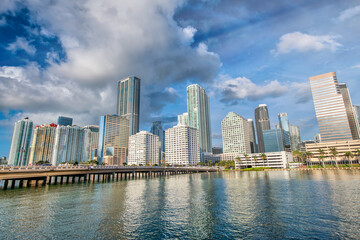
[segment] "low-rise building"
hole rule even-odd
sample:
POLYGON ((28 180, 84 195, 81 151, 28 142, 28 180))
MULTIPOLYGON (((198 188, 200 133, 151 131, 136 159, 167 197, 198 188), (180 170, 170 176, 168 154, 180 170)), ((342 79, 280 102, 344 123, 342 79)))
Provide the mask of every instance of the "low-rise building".
POLYGON ((267 158, 262 159, 261 154, 246 154, 248 155, 241 154, 237 154, 234 159, 235 161, 235 167, 238 168, 251 168, 260 167, 281 168, 287 168, 289 167, 289 163, 293 162, 293 157, 292 153, 284 151, 279 151, 281 152, 268 152, 265 154, 267 158))
POLYGON ((305 144, 306 151, 312 153, 312 157, 310 160, 314 161, 318 161, 319 159, 320 153, 319 149, 325 150, 324 151, 324 155, 327 159, 324 160, 331 160, 333 159, 333 155, 331 153, 331 148, 335 148, 338 153, 336 157, 336 160, 347 160, 345 154, 347 152, 351 152, 354 156, 352 160, 359 157, 358 154, 358 150, 360 150, 360 140, 347 140, 343 141, 324 142, 318 143, 309 143, 305 144))

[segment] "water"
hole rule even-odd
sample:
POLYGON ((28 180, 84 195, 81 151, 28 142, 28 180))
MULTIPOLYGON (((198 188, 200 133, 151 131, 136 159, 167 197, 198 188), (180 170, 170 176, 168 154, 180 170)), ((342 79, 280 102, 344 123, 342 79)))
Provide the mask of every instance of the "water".
POLYGON ((170 176, 148 179, 122 181, 110 183, 55 185, 40 188, 0 191, 0 239, 158 239, 162 238, 201 239, 295 239, 303 238, 322 239, 360 239, 360 171, 352 170, 321 171, 236 172, 183 175, 170 176))

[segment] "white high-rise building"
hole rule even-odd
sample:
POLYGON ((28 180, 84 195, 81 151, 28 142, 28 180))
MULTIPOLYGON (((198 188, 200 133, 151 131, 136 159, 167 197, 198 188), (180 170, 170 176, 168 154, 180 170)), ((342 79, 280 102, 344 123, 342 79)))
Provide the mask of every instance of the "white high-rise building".
POLYGON ((312 77, 309 78, 312 92, 316 115, 321 136, 322 142, 333 141, 352 140, 353 138, 351 128, 348 118, 347 111, 344 100, 335 72, 328 73, 312 77))
POLYGON ((188 118, 188 113, 187 112, 180 115, 176 116, 178 117, 178 124, 183 125, 188 125, 188 121, 189 117, 188 118))
POLYGON ((29 157, 29 148, 32 130, 33 128, 33 122, 27 118, 25 118, 21 120, 16 122, 14 128, 11 145, 9 156, 9 161, 7 162, 11 165, 18 166, 24 166, 28 165, 29 157))
POLYGON ((97 151, 99 139, 99 126, 95 125, 89 125, 84 127, 85 131, 84 142, 84 153, 87 160, 88 161, 94 160, 97 159, 97 151))
POLYGON ((184 125, 178 125, 168 129, 165 132, 165 155, 166 163, 172 165, 197 165, 200 161, 200 153, 199 142, 198 129, 184 125))
POLYGON ((141 131, 129 137, 129 143, 128 154, 127 165, 154 165, 160 163, 161 143, 158 136, 154 134, 150 133, 146 131, 141 131))
POLYGON ((249 128, 249 123, 246 119, 239 115, 231 111, 222 121, 221 125, 222 125, 223 152, 224 153, 251 153, 250 137, 249 128))

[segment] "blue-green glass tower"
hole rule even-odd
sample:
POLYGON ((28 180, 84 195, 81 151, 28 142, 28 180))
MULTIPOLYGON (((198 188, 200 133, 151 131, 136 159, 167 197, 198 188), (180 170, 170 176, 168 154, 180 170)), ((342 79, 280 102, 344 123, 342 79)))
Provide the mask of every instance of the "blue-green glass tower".
POLYGON ((7 162, 11 165, 16 166, 24 166, 28 165, 29 149, 30 141, 33 128, 33 122, 27 118, 25 118, 21 120, 16 122, 14 128, 11 145, 9 156, 9 161, 7 162))
POLYGON ((136 76, 132 76, 118 82, 118 92, 117 111, 117 115, 129 119, 130 123, 130 130, 129 134, 130 136, 139 132, 139 120, 140 98, 140 78, 134 77, 136 76))
POLYGON ((188 121, 188 125, 195 128, 199 130, 199 140, 200 152, 212 152, 212 144, 211 127, 209 105, 209 100, 207 95, 205 91, 202 87, 197 84, 192 84, 187 87, 187 99, 188 121))

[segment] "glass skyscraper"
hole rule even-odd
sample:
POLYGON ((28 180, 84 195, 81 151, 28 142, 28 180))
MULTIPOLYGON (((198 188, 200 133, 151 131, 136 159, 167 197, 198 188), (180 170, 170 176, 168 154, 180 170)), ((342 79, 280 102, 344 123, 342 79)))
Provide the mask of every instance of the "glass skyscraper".
POLYGON ((343 97, 344 102, 347 115, 352 137, 354 140, 359 139, 359 135, 358 128, 356 122, 357 120, 354 113, 353 108, 353 107, 349 91, 346 84, 344 83, 339 83, 339 88, 341 93, 343 97))
POLYGON ((151 131, 149 131, 153 134, 158 136, 161 143, 161 149, 164 153, 165 151, 165 133, 162 127, 161 122, 162 121, 156 121, 152 123, 151 131))
POLYGON ((247 122, 248 120, 249 130, 249 137, 250 141, 251 153, 256 153, 258 152, 257 147, 256 139, 255 134, 255 128, 253 119, 248 119, 247 122))
POLYGON ((349 123, 346 109, 343 96, 341 93, 337 78, 335 72, 328 73, 312 77, 309 78, 312 92, 314 105, 317 118, 322 141, 331 141, 352 140, 353 138, 351 130, 349 123))
POLYGON ((34 165, 40 162, 46 163, 50 163, 52 159, 52 155, 54 147, 54 143, 57 125, 53 123, 52 124, 46 125, 36 126, 34 132, 31 147, 30 160, 30 164, 34 165))
POLYGON ((290 147, 291 143, 290 142, 290 124, 288 118, 287 113, 282 113, 278 114, 280 128, 284 131, 284 136, 285 146, 290 147))
POLYGON ((139 130, 139 120, 140 98, 140 79, 134 76, 132 76, 118 82, 118 92, 117 111, 117 115, 122 117, 126 117, 130 122, 130 126, 129 135, 136 134, 139 130))
POLYGON ((260 104, 255 110, 255 119, 256 129, 258 141, 258 150, 260 153, 264 153, 265 151, 264 141, 263 136, 263 131, 266 130, 270 130, 270 123, 268 110, 266 104, 260 104))
POLYGON ((21 120, 16 122, 14 127, 11 145, 9 156, 9 160, 8 161, 9 165, 18 166, 24 166, 28 165, 29 153, 29 148, 31 137, 33 126, 33 122, 27 118, 25 118, 21 120))
POLYGON ((68 117, 60 116, 58 118, 58 125, 67 126, 72 126, 73 119, 68 117))
POLYGON ((212 152, 212 146, 211 125, 210 120, 209 101, 208 97, 205 91, 202 87, 197 84, 192 84, 187 87, 187 99, 188 125, 195 128, 199 130, 199 140, 200 152, 212 152))
POLYGON ((283 130, 279 128, 280 129, 264 130, 263 133, 264 145, 265 151, 263 152, 277 152, 284 151, 285 147, 284 137, 283 130))

